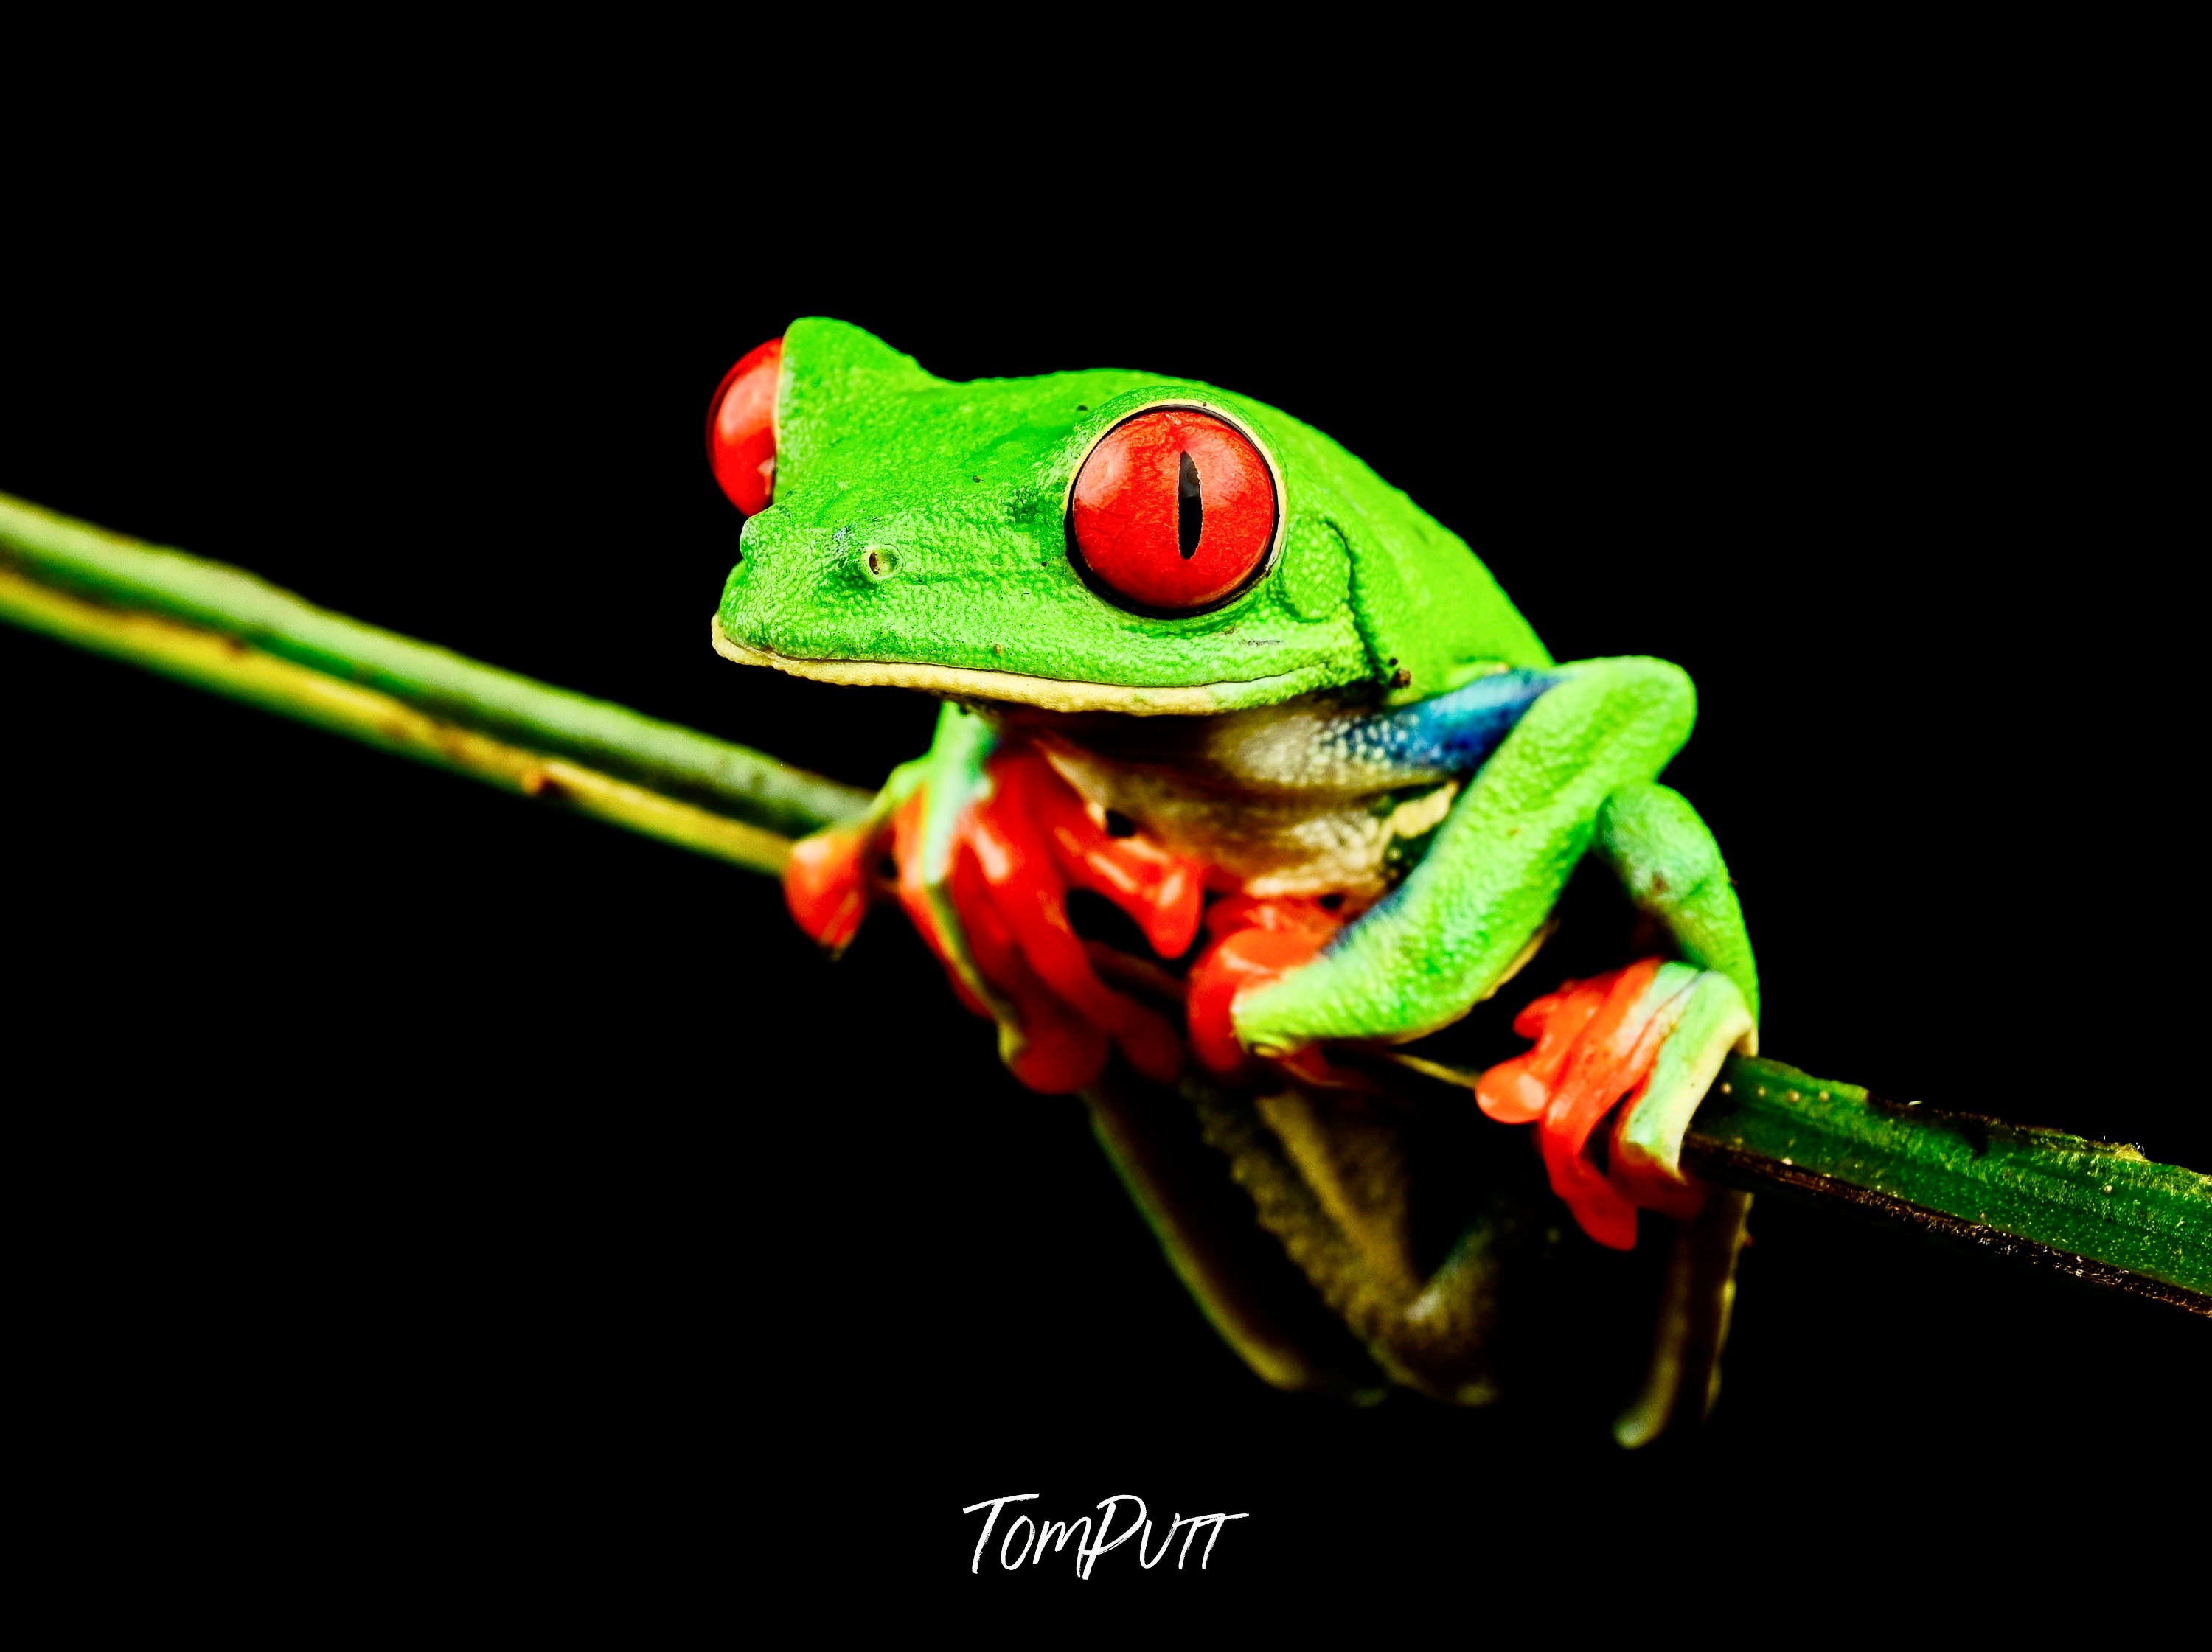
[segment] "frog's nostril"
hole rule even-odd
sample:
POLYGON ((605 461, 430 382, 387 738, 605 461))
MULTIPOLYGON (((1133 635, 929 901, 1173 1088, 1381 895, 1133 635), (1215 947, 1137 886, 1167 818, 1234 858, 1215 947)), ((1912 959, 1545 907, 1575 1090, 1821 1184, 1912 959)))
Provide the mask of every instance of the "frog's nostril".
POLYGON ((879 581, 890 579, 897 570, 899 559, 896 552, 888 547, 871 545, 865 549, 860 558, 863 568, 871 579, 879 581))

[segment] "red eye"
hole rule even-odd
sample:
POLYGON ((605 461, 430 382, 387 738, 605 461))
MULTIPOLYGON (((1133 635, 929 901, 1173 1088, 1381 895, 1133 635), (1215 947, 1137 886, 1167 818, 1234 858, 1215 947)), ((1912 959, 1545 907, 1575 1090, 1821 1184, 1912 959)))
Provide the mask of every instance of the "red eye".
POLYGON ((719 485, 740 511, 750 516, 766 507, 771 497, 775 458, 774 414, 782 343, 780 337, 750 350, 726 374, 710 404, 707 434, 709 460, 719 485))
POLYGON ((1278 513, 1273 483, 1267 464, 1249 440, 1224 420, 1195 410, 1164 409, 1138 415, 1114 428, 1091 451, 1076 481, 1070 507, 1070 529, 1079 562, 1097 586, 1129 605, 1166 612, 1189 612, 1216 605, 1242 588, 1265 562, 1273 541, 1278 513))

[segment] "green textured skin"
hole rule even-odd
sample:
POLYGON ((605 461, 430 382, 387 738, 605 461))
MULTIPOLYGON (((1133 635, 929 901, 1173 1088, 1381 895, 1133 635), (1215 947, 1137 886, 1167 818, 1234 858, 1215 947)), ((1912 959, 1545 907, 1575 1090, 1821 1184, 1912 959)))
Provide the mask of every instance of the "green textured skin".
POLYGON ((1594 846, 1614 872, 1637 907, 1664 922, 1687 961, 1723 974, 1735 983, 1755 1023, 1760 1008, 1757 973, 1737 897, 1717 846, 1689 803, 1670 787, 1652 784, 1622 787, 1608 797, 1596 820, 1594 846))
POLYGON ((1662 974, 1680 971, 1692 975, 1686 999, 1650 1069, 1644 1098, 1625 1119, 1621 1145, 1669 1174, 1680 1175, 1680 1145, 1690 1121, 1707 1094, 1723 1060, 1757 1024, 1740 988, 1729 976, 1713 970, 1693 970, 1682 964, 1668 964, 1662 974))
POLYGON ((1285 414, 1196 382, 1113 369, 960 384, 939 380, 856 327, 816 318, 795 322, 785 336, 774 504, 749 520, 717 618, 738 643, 790 659, 895 662, 1009 672, 1058 682, 1209 689, 1218 708, 1275 703, 1317 689, 1405 678, 1395 695, 1413 700, 1439 693, 1488 668, 1548 665, 1542 645, 1466 545, 1333 441, 1285 414), (1067 559, 1064 508, 1076 470, 1096 440, 1138 408, 1165 400, 1221 407, 1261 434, 1284 479, 1286 539, 1279 563, 1249 591, 1217 611, 1188 618, 1152 618, 1117 609, 1087 588, 1067 559))

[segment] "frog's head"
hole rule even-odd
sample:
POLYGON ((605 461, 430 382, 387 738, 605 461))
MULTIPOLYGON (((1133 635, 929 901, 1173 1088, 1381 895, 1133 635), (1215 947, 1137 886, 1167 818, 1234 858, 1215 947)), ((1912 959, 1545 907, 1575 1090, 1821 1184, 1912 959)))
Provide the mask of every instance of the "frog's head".
POLYGON ((1491 670, 1550 663, 1534 635, 1466 545, 1329 439, 1282 413, 1200 384, 1114 369, 964 383, 939 380, 863 331, 830 319, 807 319, 733 368, 710 414, 709 444, 719 479, 749 519, 714 620, 714 646, 729 658, 835 683, 890 684, 1064 710, 1200 714, 1278 702, 1317 689, 1368 684, 1395 700, 1427 698, 1491 670))

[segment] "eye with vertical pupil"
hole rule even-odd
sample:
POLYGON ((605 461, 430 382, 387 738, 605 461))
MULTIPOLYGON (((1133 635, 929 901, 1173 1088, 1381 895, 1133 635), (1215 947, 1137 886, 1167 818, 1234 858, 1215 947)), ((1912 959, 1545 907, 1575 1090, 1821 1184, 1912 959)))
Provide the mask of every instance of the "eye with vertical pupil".
POLYGON ((1224 421, 1194 409, 1160 409, 1139 415, 1115 427, 1094 446, 1079 471, 1070 502, 1068 527, 1073 556, 1092 586, 1119 604, 1168 613, 1189 613, 1216 606, 1243 589, 1263 566, 1274 541, 1278 509, 1273 477, 1264 458, 1243 434, 1224 421))
POLYGON ((740 511, 750 516, 766 507, 772 495, 775 455, 774 414, 782 343, 780 337, 748 351, 725 376, 710 404, 707 429, 708 456, 718 484, 740 511))

